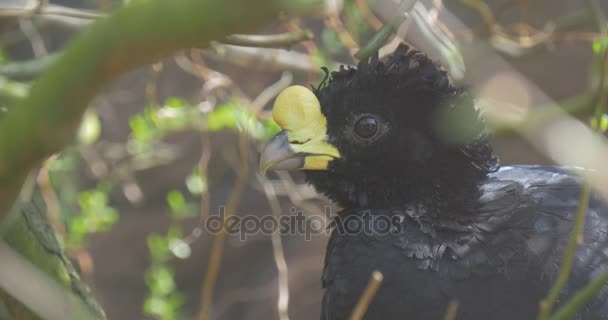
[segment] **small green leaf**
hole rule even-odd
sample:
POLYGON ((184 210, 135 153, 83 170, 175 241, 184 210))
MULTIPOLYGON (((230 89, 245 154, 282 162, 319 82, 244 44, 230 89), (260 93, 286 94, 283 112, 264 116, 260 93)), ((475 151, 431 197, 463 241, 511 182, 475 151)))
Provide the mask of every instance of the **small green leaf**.
POLYGON ((167 300, 162 297, 154 297, 154 296, 146 299, 144 303, 144 312, 146 315, 159 317, 159 319, 165 320, 176 319, 172 312, 171 307, 167 300))
POLYGON ((171 191, 167 194, 167 204, 168 202, 170 208, 173 212, 177 212, 183 210, 186 206, 186 201, 182 193, 178 191, 175 190, 171 191))
POLYGON ((171 97, 167 99, 166 98, 164 105, 168 107, 175 108, 179 108, 183 107, 190 106, 190 103, 187 101, 181 98, 177 97, 171 97))
POLYGON ((150 290, 152 294, 161 296, 163 295, 167 295, 174 291, 176 287, 174 280, 174 272, 167 267, 163 266, 158 266, 151 269, 146 272, 145 277, 146 284, 150 290))
POLYGON ((602 114, 602 116, 600 120, 599 126, 598 127, 597 120, 595 117, 591 119, 591 127, 595 129, 600 131, 600 132, 604 133, 608 131, 608 114, 602 114))
POLYGON ((147 236, 147 242, 148 248, 150 255, 151 259, 153 263, 161 263, 169 259, 170 253, 167 240, 163 236, 153 233, 147 236))
POLYGON ((608 38, 601 38, 596 40, 595 40, 592 45, 593 52, 598 55, 603 51, 603 49, 608 47, 608 38))
POLYGON ((233 103, 229 103, 216 108, 208 115, 207 120, 207 127, 209 131, 213 132, 221 130, 225 128, 237 128, 238 122, 238 106, 233 103))
POLYGON ((197 208, 195 204, 189 203, 186 200, 184 196, 181 192, 175 190, 167 193, 167 202, 171 210, 170 212, 172 217, 179 219, 194 216, 197 212, 197 208))

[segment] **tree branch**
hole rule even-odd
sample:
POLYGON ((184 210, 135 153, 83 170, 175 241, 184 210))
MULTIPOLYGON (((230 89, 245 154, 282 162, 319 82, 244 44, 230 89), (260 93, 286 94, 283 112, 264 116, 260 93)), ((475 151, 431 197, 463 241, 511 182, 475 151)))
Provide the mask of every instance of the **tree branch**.
POLYGON ((313 33, 308 30, 304 30, 298 33, 293 33, 289 32, 280 34, 270 35, 241 35, 237 34, 229 35, 220 42, 227 44, 232 45, 251 47, 276 48, 288 48, 300 42, 313 39, 314 37, 313 33))
POLYGON ((72 139, 88 103, 99 91, 119 75, 134 67, 152 62, 173 52, 190 47, 203 45, 231 34, 248 31, 263 25, 276 17, 280 11, 299 13, 315 11, 321 7, 322 2, 318 0, 271 0, 265 1, 211 0, 207 1, 191 0, 176 1, 150 0, 125 6, 117 10, 111 15, 94 23, 74 40, 51 67, 38 80, 33 86, 28 97, 19 103, 0 122, 0 219, 4 218, 12 205, 29 171, 51 154, 59 151, 72 139))

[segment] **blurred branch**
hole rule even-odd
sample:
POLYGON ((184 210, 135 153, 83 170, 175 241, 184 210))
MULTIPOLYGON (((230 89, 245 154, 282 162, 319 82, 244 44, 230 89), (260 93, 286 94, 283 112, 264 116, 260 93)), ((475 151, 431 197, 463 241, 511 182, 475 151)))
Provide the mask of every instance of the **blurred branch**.
POLYGON ((221 231, 214 236, 210 254, 208 267, 206 272, 201 290, 201 299, 199 307, 198 320, 204 320, 209 319, 211 314, 211 308, 216 281, 220 271, 223 251, 226 237, 227 237, 225 221, 235 214, 248 181, 250 172, 249 153, 249 135, 244 131, 239 134, 239 170, 237 173, 237 178, 233 189, 226 204, 225 211, 225 217, 222 222, 221 231))
MULTIPOLYGON (((277 307, 279 320, 289 320, 288 308, 289 304, 289 282, 287 262, 286 262, 280 230, 275 230, 271 235, 273 250, 273 255, 278 273, 278 293, 277 307)), ((273 185, 266 177, 256 174, 256 176, 263 188, 273 215, 277 221, 281 221, 281 206, 279 202, 273 185)))
POLYGON ((464 5, 477 12, 482 18, 486 31, 489 35, 489 43, 498 51, 504 54, 515 57, 519 57, 537 52, 541 49, 547 47, 557 41, 575 40, 584 41, 593 41, 600 37, 600 33, 580 32, 569 32, 569 30, 581 25, 588 24, 594 19, 591 18, 595 15, 596 19, 603 17, 600 9, 592 4, 586 9, 579 10, 561 17, 559 17, 546 24, 542 30, 536 30, 528 24, 522 22, 517 25, 517 34, 513 35, 509 34, 499 23, 497 18, 486 3, 482 0, 460 0, 464 5))
POLYGON ((4 218, 16 197, 29 171, 49 155, 58 151, 72 139, 88 103, 98 91, 119 75, 136 66, 151 62, 178 50, 208 43, 215 39, 220 39, 230 34, 251 30, 275 18, 280 10, 290 13, 307 12, 319 9, 320 0, 278 0, 263 2, 228 0, 203 1, 193 0, 171 2, 158 0, 141 2, 120 8, 107 18, 99 20, 74 40, 55 63, 38 80, 31 89, 29 96, 21 101, 0 121, 0 205, 0 219, 4 218))
POLYGON ((604 35, 608 34, 608 23, 605 16, 604 16, 602 8, 597 0, 586 0, 588 11, 593 17, 593 20, 596 25, 597 30, 604 35))
POLYGON ((31 45, 35 58, 40 58, 48 55, 48 51, 40 34, 35 26, 30 19, 19 19, 19 26, 22 32, 29 41, 31 45))
POLYGON ((46 69, 53 63, 57 60, 58 54, 50 54, 37 59, 27 60, 25 61, 11 62, 4 64, 0 64, 0 75, 10 79, 21 80, 28 80, 33 78, 37 76, 46 69))
MULTIPOLYGON (((70 259, 57 239, 46 217, 44 201, 38 191, 19 200, 26 201, 18 210, 14 210, 13 223, 0 226, 1 239, 0 244, 0 260, 3 264, 0 268, 0 303, 4 303, 13 319, 105 319, 103 311, 99 306, 84 283, 80 278, 70 259), (21 253, 18 257, 12 250, 21 253), (2 240, 7 242, 6 248, 2 240), (37 318, 33 313, 39 314, 37 318)), ((33 179, 28 179, 29 183, 34 183, 33 179)))
POLYGON ((357 60, 364 60, 370 57, 378 51, 396 31, 399 26, 408 16, 408 12, 413 8, 417 1, 418 0, 402 0, 397 10, 397 13, 373 35, 366 45, 365 45, 354 55, 357 60))
POLYGON ((459 304, 457 300, 453 300, 451 301, 450 301, 446 310, 445 317, 444 315, 444 320, 455 320, 458 312, 459 306, 459 304))
POLYGON ((220 41, 225 44, 249 47, 279 48, 288 48, 300 42, 313 39, 314 37, 313 33, 309 30, 304 30, 298 33, 293 33, 289 32, 280 34, 270 35, 242 35, 236 34, 230 35, 220 41))
POLYGON ((289 70, 305 72, 314 72, 319 75, 323 72, 313 64, 308 55, 302 53, 280 49, 250 48, 222 44, 213 42, 208 49, 204 51, 205 55, 211 58, 232 63, 244 68, 252 69, 270 72, 277 71, 289 70))
POLYGON ((580 117, 587 114, 593 110, 594 103, 596 99, 595 95, 591 93, 583 93, 583 94, 558 102, 535 107, 530 114, 521 114, 517 111, 509 111, 509 106, 500 103, 495 101, 491 102, 492 106, 483 107, 484 111, 488 111, 491 113, 486 113, 486 117, 495 134, 500 135, 505 135, 514 134, 523 129, 529 129, 537 127, 545 123, 549 123, 563 116, 563 112, 576 117, 580 117), (513 120, 506 119, 513 117, 513 120), (490 107, 495 110, 489 110, 490 107))
POLYGON ((15 18, 30 17, 34 15, 49 15, 75 18, 90 19, 96 19, 104 16, 105 15, 93 11, 77 9, 59 5, 51 4, 44 4, 44 1, 39 1, 36 6, 19 8, 4 8, 0 7, 0 18, 15 18))
POLYGON ((581 290, 577 292, 575 296, 555 313, 549 320, 567 320, 572 318, 576 312, 582 308, 586 302, 595 297, 597 293, 601 290, 608 281, 608 269, 605 269, 600 275, 589 284, 581 290))
POLYGON ((590 184, 587 177, 585 177, 580 195, 580 203, 577 212, 573 229, 566 247, 563 260, 559 270, 558 276, 548 295, 540 304, 540 309, 539 320, 546 320, 548 319, 554 305, 556 303, 563 288, 567 283, 575 256, 576 249, 581 241, 580 237, 584 228, 591 189, 590 184))
MULTIPOLYGON (((0 8, 0 18, 7 17, 22 18, 36 15, 43 19, 49 18, 53 20, 68 18, 61 21, 66 26, 79 29, 95 19, 101 18, 107 15, 95 11, 75 9, 68 7, 57 5, 46 5, 42 0, 39 6, 31 8, 0 8), (71 18, 77 18, 81 20, 76 22, 71 18)), ((310 30, 305 30, 299 33, 287 33, 272 35, 261 35, 235 34, 225 37, 221 42, 227 44, 252 47, 269 47, 286 48, 303 41, 314 39, 314 35, 310 30)))
MULTIPOLYGON (((12 296, 18 299, 34 312, 42 319, 55 320, 76 319, 104 319, 102 315, 93 313, 78 297, 68 290, 60 285, 9 246, 4 241, 0 240, 0 261, 2 261, 2 268, 0 268, 0 287, 12 296), (34 285, 25 285, 29 283, 34 285)), ((20 319, 32 319, 27 313, 21 312, 19 315, 20 319)), ((3 294, 0 289, 0 296, 3 294)))
POLYGON ((278 96, 280 92, 286 88, 293 82, 293 76, 290 72, 286 71, 281 74, 281 78, 275 83, 265 88, 254 100, 251 104, 252 111, 257 114, 262 110, 264 106, 277 96, 278 96))
MULTIPOLYGON (((279 49, 267 49, 271 47, 283 47, 307 40, 304 36, 311 31, 304 31, 300 33, 287 33, 276 35, 259 36, 255 35, 241 35, 233 34, 222 40, 227 44, 229 38, 236 42, 243 41, 242 46, 226 44, 214 43, 205 50, 205 54, 213 58, 235 64, 245 68, 251 68, 268 71, 291 70, 321 74, 321 70, 314 66, 307 55, 298 52, 279 49), (257 46, 261 48, 252 48, 257 46)), ((47 69, 58 59, 59 54, 55 53, 36 59, 0 64, 0 75, 11 79, 22 80, 34 78, 47 69)))
POLYGON ((365 0, 355 0, 355 4, 356 4, 361 14, 366 21, 373 29, 377 31, 381 28, 382 28, 383 24, 371 11, 368 5, 365 0))
MULTIPOLYGON (((583 178, 583 184, 580 196, 580 202, 576 217, 574 226, 569 240, 566 247, 562 264, 560 268, 558 276, 546 299, 541 302, 540 314, 539 319, 544 320, 548 319, 554 305, 557 301, 562 290, 569 278, 572 265, 575 259, 576 249, 583 241, 583 232, 585 224, 591 192, 591 184, 589 180, 589 173, 585 171, 583 178)), ((595 111, 593 129, 598 130, 600 126, 602 116, 606 108, 607 97, 606 96, 606 82, 608 75, 608 48, 603 48, 602 53, 600 81, 598 88, 598 100, 595 111)), ((576 300, 573 306, 582 306, 584 301, 584 297, 591 298, 591 295, 577 295, 576 300)), ((565 313, 574 313, 579 309, 566 309, 565 313)), ((600 286, 605 285, 604 281, 600 286)), ((600 276, 600 280, 604 279, 600 276)))
POLYGON ((377 271, 373 271, 367 286, 364 291, 360 298, 351 315, 349 319, 352 320, 359 320, 363 319, 368 307, 380 286, 383 280, 383 276, 381 272, 377 271))
POLYGON ((421 32, 428 41, 447 64, 448 69, 451 77, 456 80, 462 80, 465 75, 465 63, 461 52, 454 38, 453 34, 449 32, 448 28, 442 25, 437 18, 438 13, 434 14, 425 7, 421 2, 415 4, 412 14, 412 19, 416 24, 421 32))

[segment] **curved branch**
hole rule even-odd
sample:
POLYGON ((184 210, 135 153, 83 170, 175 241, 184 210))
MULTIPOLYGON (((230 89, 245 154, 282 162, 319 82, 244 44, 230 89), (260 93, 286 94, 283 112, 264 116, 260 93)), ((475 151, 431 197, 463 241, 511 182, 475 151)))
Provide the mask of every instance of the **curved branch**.
POLYGON ((322 2, 318 0, 268 0, 264 1, 234 0, 187 0, 177 1, 151 0, 136 3, 120 8, 108 17, 99 19, 75 39, 61 55, 56 63, 49 68, 33 86, 28 97, 16 105, 0 123, 0 219, 4 218, 15 199, 28 172, 49 155, 59 151, 71 140, 89 101, 104 87, 119 75, 134 67, 149 63, 178 50, 204 45, 215 39, 220 39, 230 34, 249 31, 261 26, 277 17, 279 12, 298 13, 315 11, 321 8, 322 2))
POLYGON ((288 48, 300 42, 308 40, 312 40, 314 36, 312 32, 308 30, 304 30, 297 33, 286 32, 286 33, 271 35, 243 35, 235 34, 227 36, 225 39, 221 40, 222 43, 232 45, 251 47, 278 48, 288 48))

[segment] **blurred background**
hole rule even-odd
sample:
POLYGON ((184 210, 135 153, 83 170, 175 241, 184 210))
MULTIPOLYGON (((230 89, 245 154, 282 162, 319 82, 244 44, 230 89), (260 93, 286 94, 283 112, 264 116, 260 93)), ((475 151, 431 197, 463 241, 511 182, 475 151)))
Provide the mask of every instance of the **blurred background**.
MULTIPOLYGON (((226 215, 294 215, 299 211, 323 219, 339 210, 308 187, 299 174, 272 174, 260 176, 256 167, 260 148, 278 129, 270 113, 274 97, 289 84, 316 85, 324 78, 323 65, 332 70, 341 64, 356 65, 354 55, 385 23, 394 23, 396 31, 379 53, 384 56, 403 40, 443 63, 457 84, 466 85, 485 101, 489 122, 496 131, 494 142, 502 163, 552 163, 551 157, 533 142, 498 123, 518 123, 538 109, 559 108, 589 124, 596 102, 601 73, 600 54, 608 39, 599 26, 608 8, 608 1, 542 0, 419 0, 410 10, 407 20, 399 10, 399 3, 391 0, 327 0, 325 12, 306 19, 283 18, 257 34, 288 34, 291 38, 271 47, 234 40, 212 44, 209 48, 184 51, 126 74, 97 96, 86 114, 77 138, 70 147, 45 162, 36 179, 47 208, 47 218, 110 319, 195 319, 205 299, 212 301, 210 319, 318 319, 322 294, 320 278, 327 238, 326 232, 306 240, 304 235, 252 235, 243 241, 237 236, 215 237, 204 230, 200 221, 223 210, 226 215)), ((125 3, 117 0, 53 0, 36 13, 37 1, 0 0, 0 108, 26 95, 30 85, 60 53, 66 44, 92 22, 125 3)), ((608 116, 604 114, 603 129, 608 128, 608 116)))

